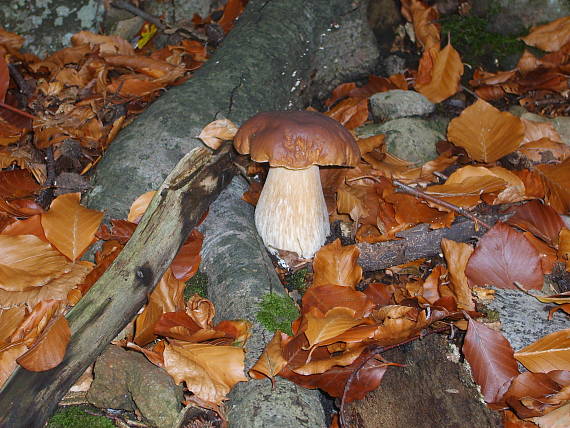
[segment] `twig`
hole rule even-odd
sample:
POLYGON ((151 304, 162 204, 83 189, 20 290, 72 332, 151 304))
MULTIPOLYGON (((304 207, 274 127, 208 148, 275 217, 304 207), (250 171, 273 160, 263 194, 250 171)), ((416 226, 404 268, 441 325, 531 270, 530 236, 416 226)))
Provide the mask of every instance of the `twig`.
POLYGON ((8 64, 9 71, 10 75, 14 80, 14 81, 20 90, 20 92, 28 98, 32 95, 33 91, 28 83, 23 77, 17 68, 14 64, 8 64))
POLYGON ((37 203, 45 209, 47 209, 52 202, 54 195, 54 185, 56 177, 55 164, 53 153, 53 148, 50 146, 45 149, 46 173, 47 176, 42 189, 37 198, 37 203))
POLYGON ((463 208, 456 205, 440 199, 428 194, 418 190, 399 181, 393 179, 392 183, 397 187, 405 192, 417 197, 424 199, 433 203, 449 209, 472 220, 474 222, 486 228, 487 229, 491 229, 491 226, 487 224, 463 208))
POLYGON ((391 345, 385 347, 379 346, 373 346, 368 349, 369 354, 355 369, 348 378, 344 388, 339 410, 339 423, 341 428, 346 428, 344 413, 344 406, 347 395, 351 388, 352 384, 362 368, 373 358, 377 355, 389 350, 393 349, 427 336, 428 335, 436 333, 440 333, 450 329, 449 325, 431 330, 425 333, 416 335, 397 344, 391 345))
POLYGON ((146 21, 151 23, 161 30, 165 30, 167 27, 160 19, 159 17, 150 14, 146 12, 123 0, 114 0, 111 4, 111 6, 120 9, 126 10, 132 14, 140 17, 146 21))

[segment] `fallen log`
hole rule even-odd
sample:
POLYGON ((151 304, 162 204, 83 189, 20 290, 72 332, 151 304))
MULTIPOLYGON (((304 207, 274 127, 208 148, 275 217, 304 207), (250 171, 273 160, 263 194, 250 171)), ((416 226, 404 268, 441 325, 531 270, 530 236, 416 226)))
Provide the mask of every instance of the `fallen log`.
MULTIPOLYGON (((357 243, 360 252, 359 263, 364 271, 375 271, 402 264, 422 258, 428 258, 433 257, 441 253, 440 241, 444 238, 460 242, 467 242, 482 236, 488 230, 475 224, 471 219, 460 217, 448 228, 430 229, 428 224, 421 224, 415 227, 397 234, 398 240, 387 241, 373 244, 365 243, 357 243)), ((509 215, 501 214, 479 215, 480 220, 491 226, 500 220, 506 219, 509 215)))
POLYGON ((214 155, 209 149, 197 148, 183 158, 173 170, 159 189, 130 240, 114 262, 90 290, 67 315, 72 335, 64 360, 56 367, 46 372, 31 372, 19 367, 11 376, 0 391, 0 427, 42 427, 60 400, 76 380, 136 314, 142 306, 187 237, 212 202, 235 174, 231 146, 226 146, 214 155))

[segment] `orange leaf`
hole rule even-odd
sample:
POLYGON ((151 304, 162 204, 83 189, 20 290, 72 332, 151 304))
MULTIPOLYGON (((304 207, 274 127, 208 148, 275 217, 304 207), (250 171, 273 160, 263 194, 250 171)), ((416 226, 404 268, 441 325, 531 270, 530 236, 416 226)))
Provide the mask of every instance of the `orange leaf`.
POLYGON ((327 284, 332 284, 351 287, 353 288, 359 283, 362 278, 362 269, 357 263, 360 252, 355 245, 347 246, 343 246, 337 238, 334 242, 323 247, 316 253, 313 263, 314 275, 312 287, 316 287, 327 284))
POLYGON ((20 343, 4 348, 0 353, 0 388, 2 386, 16 368, 17 366, 16 359, 27 351, 26 344, 20 343))
POLYGON ((335 307, 323 315, 318 309, 314 308, 304 315, 307 321, 307 327, 305 334, 309 342, 309 346, 312 347, 337 336, 355 326, 363 323, 363 319, 354 319, 355 311, 351 309, 342 307, 335 307))
POLYGON ((441 245, 446 262, 447 261, 451 282, 450 286, 455 294, 458 308, 470 311, 475 310, 475 304, 471 295, 471 290, 469 286, 465 271, 466 266, 474 250, 469 244, 461 243, 444 238, 441 241, 441 245))
POLYGON ((453 119, 448 128, 448 139, 456 145, 464 148, 472 159, 481 162, 493 162, 514 151, 519 147, 524 135, 524 126, 519 118, 507 112, 501 112, 483 100, 479 100, 464 110, 459 117, 453 119))
POLYGON ((517 363, 513 355, 513 350, 508 341, 504 338, 502 334, 488 327, 469 318, 468 328, 463 347, 463 352, 471 367, 474 379, 480 387, 486 403, 493 403, 499 401, 502 397, 498 396, 502 388, 510 383, 512 378, 519 374, 517 363))
POLYGON ((41 286, 70 269, 67 259, 49 245, 33 235, 8 236, 0 234, 0 289, 13 292, 26 290, 41 286))
POLYGON ((514 284, 515 280, 525 289, 541 289, 543 285, 543 276, 538 252, 530 242, 520 233, 500 221, 479 240, 476 248, 467 265, 465 272, 471 285, 490 285, 500 288, 513 289, 517 288, 514 284))
POLYGON ((190 344, 178 345, 166 344, 163 354, 164 360, 164 368, 173 378, 177 384, 184 381, 188 389, 201 399, 211 403, 220 404, 235 384, 247 380, 244 374, 244 349, 232 346, 216 346, 205 344, 190 344))
POLYGON ((566 16, 558 19, 547 24, 533 28, 529 35, 521 38, 525 43, 531 46, 537 47, 542 50, 549 52, 556 51, 570 41, 570 16, 566 16))
POLYGON ((103 218, 103 213, 98 211, 89 209, 80 205, 80 193, 69 193, 57 197, 51 204, 48 212, 42 214, 41 222, 48 240, 60 251, 71 260, 74 261, 82 255, 95 239, 95 234, 103 218))
POLYGON ((563 370, 570 371, 570 329, 565 329, 547 335, 522 349, 514 354, 515 358, 523 364, 529 371, 546 373, 553 370, 563 370))
POLYGON ((209 147, 216 150, 221 146, 224 141, 229 141, 233 139, 238 129, 234 123, 228 119, 220 119, 209 123, 205 126, 197 137, 199 138, 209 147))
POLYGON ((540 172, 545 184, 547 188, 546 199, 547 203, 559 213, 564 213, 570 210, 570 158, 557 165, 541 165, 537 166, 537 170, 540 172))
POLYGON ((507 221, 508 224, 513 225, 530 232, 552 245, 556 244, 561 230, 564 226, 564 222, 558 213, 548 205, 545 205, 538 201, 534 200, 520 206, 516 207, 512 216, 507 221))
POLYGON ((336 120, 348 129, 352 130, 363 124, 368 118, 368 100, 354 97, 349 97, 336 104, 326 115, 336 120))
POLYGON ((63 360, 68 345, 71 338, 71 332, 66 318, 62 314, 49 324, 34 344, 28 351, 17 359, 18 364, 30 371, 45 371, 55 367, 63 360))
POLYGON ((460 80, 464 70, 463 64, 458 52, 452 46, 450 42, 445 48, 438 52, 434 59, 433 67, 431 70, 431 80, 427 83, 417 82, 416 89, 434 103, 438 103, 448 98, 458 92, 460 87, 460 80))
POLYGON ((155 191, 149 191, 139 196, 132 204, 128 215, 127 220, 134 223, 138 223, 140 219, 143 215, 155 194, 155 191))
POLYGON ((182 281, 187 281, 197 272, 201 258, 200 253, 203 241, 203 235, 198 230, 193 229, 188 238, 172 261, 171 266, 172 272, 175 278, 182 281))
POLYGON ((249 370, 249 374, 252 378, 261 379, 265 377, 269 378, 274 385, 274 377, 285 367, 287 363, 282 354, 281 345, 283 333, 277 331, 271 340, 266 346, 261 355, 253 367, 249 370))

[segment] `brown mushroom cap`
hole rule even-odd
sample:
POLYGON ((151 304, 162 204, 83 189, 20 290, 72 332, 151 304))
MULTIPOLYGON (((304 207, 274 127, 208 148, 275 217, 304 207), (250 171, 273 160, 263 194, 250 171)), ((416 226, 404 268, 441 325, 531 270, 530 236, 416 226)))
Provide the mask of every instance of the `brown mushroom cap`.
POLYGON ((239 154, 249 154, 255 162, 268 162, 273 167, 283 167, 291 169, 302 169, 314 165, 339 165, 356 166, 359 160, 360 152, 357 144, 351 133, 335 120, 321 113, 305 111, 286 111, 282 112, 266 112, 257 114, 245 122, 240 128, 234 138, 234 145, 239 154))

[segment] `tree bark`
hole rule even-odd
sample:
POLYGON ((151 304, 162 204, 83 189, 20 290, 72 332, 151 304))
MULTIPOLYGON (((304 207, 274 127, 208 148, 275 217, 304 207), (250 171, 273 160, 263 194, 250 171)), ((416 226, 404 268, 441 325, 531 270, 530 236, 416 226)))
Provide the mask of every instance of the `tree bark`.
POLYGON ((140 309, 185 240, 190 232, 219 193, 230 181, 235 172, 232 162, 231 147, 227 146, 214 155, 209 149, 197 148, 182 159, 160 187, 130 240, 111 266, 89 291, 67 315, 72 335, 64 360, 56 367, 46 372, 31 372, 19 367, 8 380, 0 392, 0 427, 42 427, 62 397, 76 380, 140 309))
POLYGON ((353 428, 400 427, 429 428, 490 428, 502 426, 499 414, 489 409, 483 402, 469 372, 463 364, 458 362, 459 354, 457 349, 453 350, 445 337, 438 335, 431 335, 425 338, 382 354, 387 361, 404 364, 404 367, 390 367, 386 373, 379 388, 367 394, 364 399, 348 405, 345 414, 347 426, 353 428))

